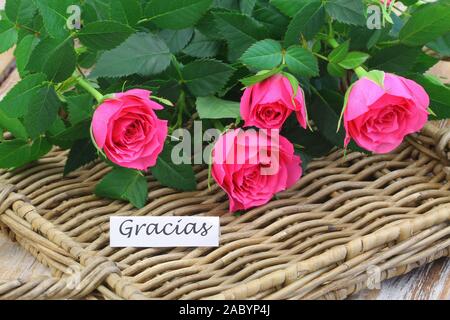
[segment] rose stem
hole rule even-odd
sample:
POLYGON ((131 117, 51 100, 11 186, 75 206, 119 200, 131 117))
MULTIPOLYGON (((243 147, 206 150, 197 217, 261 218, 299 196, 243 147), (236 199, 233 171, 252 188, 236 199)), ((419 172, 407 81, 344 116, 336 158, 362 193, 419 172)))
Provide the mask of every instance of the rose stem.
POLYGON ((77 80, 78 84, 89 93, 96 99, 98 103, 101 103, 103 101, 104 97, 101 93, 92 86, 89 82, 84 79, 80 77, 78 77, 77 80))

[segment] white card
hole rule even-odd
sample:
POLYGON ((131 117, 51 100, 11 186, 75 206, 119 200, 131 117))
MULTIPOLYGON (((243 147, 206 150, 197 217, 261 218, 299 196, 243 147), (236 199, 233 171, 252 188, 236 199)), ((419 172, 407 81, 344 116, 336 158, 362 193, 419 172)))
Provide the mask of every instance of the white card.
POLYGON ((220 224, 219 217, 181 216, 114 216, 110 218, 110 247, 215 247, 219 246, 220 230, 220 224))

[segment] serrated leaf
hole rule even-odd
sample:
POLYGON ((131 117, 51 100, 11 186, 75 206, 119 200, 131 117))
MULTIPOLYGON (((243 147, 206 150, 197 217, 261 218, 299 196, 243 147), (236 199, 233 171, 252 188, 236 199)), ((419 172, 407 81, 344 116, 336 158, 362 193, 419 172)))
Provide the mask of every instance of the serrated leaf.
POLYGON ((331 75, 335 77, 341 77, 345 76, 346 72, 346 70, 337 64, 331 62, 327 64, 327 72, 331 75))
POLYGON ((270 3, 273 5, 279 10, 286 15, 290 17, 293 17, 307 5, 313 1, 311 0, 270 0, 270 3))
POLYGON ((45 139, 39 138, 31 143, 25 140, 19 139, 4 141, 0 143, 0 168, 5 168, 7 169, 20 167, 28 163, 37 159, 50 151, 51 146, 45 139))
POLYGON ((109 198, 128 201, 138 208, 144 207, 146 203, 148 195, 148 185, 146 179, 139 171, 123 168, 114 168, 111 172, 106 175, 97 185, 95 189, 95 194, 101 197, 109 198))
POLYGON ((254 68, 259 70, 270 69, 274 68, 280 65, 282 62, 283 57, 282 52, 282 48, 280 43, 276 41, 271 39, 266 39, 258 42, 252 45, 242 56, 240 60, 246 65, 254 68))
POLYGON ((0 53, 2 53, 8 50, 9 49, 17 42, 18 34, 14 24, 6 20, 0 20, 0 53))
POLYGON ((328 0, 325 4, 325 8, 328 14, 332 17, 338 21, 346 24, 357 25, 361 25, 361 26, 366 24, 365 11, 365 7, 363 1, 347 0, 328 0))
POLYGON ((47 32, 51 37, 60 39, 65 38, 70 34, 67 28, 67 19, 69 15, 67 12, 67 8, 75 2, 72 0, 33 0, 43 18, 43 23, 47 32))
POLYGON ((110 15, 111 19, 133 27, 135 26, 142 16, 143 12, 141 5, 137 0, 110 0, 110 15))
POLYGON ((90 139, 82 139, 84 140, 79 140, 74 143, 69 153, 64 169, 64 176, 73 171, 83 166, 92 162, 98 158, 97 150, 92 143, 90 139))
POLYGON ((450 2, 446 1, 442 1, 432 4, 427 4, 420 7, 411 17, 402 28, 400 31, 399 36, 400 41, 404 44, 414 46, 420 46, 434 40, 450 31, 450 2))
POLYGON ((412 74, 407 77, 415 81, 423 87, 426 91, 430 98, 430 107, 435 115, 430 115, 430 119, 450 119, 450 88, 442 83, 434 77, 429 75, 412 74))
POLYGON ((273 6, 267 2, 259 1, 261 2, 257 2, 253 14, 254 18, 265 26, 268 31, 268 37, 275 39, 281 39, 285 33, 290 20, 273 6))
POLYGON ((196 189, 196 180, 194 172, 192 166, 188 164, 175 165, 171 160, 172 146, 166 145, 164 149, 159 156, 157 162, 155 166, 151 168, 151 172, 154 177, 164 186, 172 188, 183 191, 191 191, 196 189))
POLYGON ((190 41, 194 33, 194 29, 190 28, 185 28, 187 29, 175 30, 165 29, 159 32, 158 36, 165 41, 171 52, 175 54, 179 52, 186 47, 186 46, 190 41))
POLYGON ((31 23, 33 17, 36 11, 36 8, 32 0, 8 0, 5 4, 5 13, 8 19, 15 24, 19 24, 26 25, 31 23))
POLYGON ((319 73, 318 63, 317 60, 312 53, 308 50, 299 46, 292 46, 286 51, 285 58, 286 64, 289 70, 293 73, 298 76, 304 77, 308 77, 317 76, 319 73))
POLYGON ((86 25, 77 33, 78 37, 83 44, 90 48, 94 50, 108 50, 112 49, 116 47, 128 38, 134 31, 131 27, 114 21, 96 21, 98 22, 93 22, 86 25))
POLYGON ((239 13, 223 12, 214 12, 215 19, 218 29, 227 42, 228 46, 228 54, 229 60, 234 61, 238 59, 251 45, 259 40, 263 40, 266 36, 267 32, 262 24, 250 17, 239 13))
POLYGON ((22 139, 27 139, 28 135, 25 128, 18 118, 12 118, 8 117, 0 108, 0 128, 8 131, 12 133, 14 137, 22 139))
POLYGON ((273 70, 264 70, 259 72, 255 75, 241 79, 240 81, 245 87, 249 87, 257 83, 261 82, 270 77, 283 71, 283 66, 280 66, 280 67, 272 69, 273 70))
POLYGON ((340 62, 339 63, 340 66, 346 69, 353 69, 363 64, 370 56, 366 53, 354 51, 347 54, 347 56, 340 62))
POLYGON ((24 118, 24 124, 30 137, 34 138, 47 130, 53 123, 56 120, 59 109, 62 105, 53 87, 51 86, 47 86, 40 89, 37 94, 32 97, 28 110, 24 118))
POLYGON ((251 15, 255 7, 257 0, 247 0, 243 1, 240 1, 239 5, 240 7, 240 11, 245 14, 247 15, 251 15))
POLYGON ((194 34, 194 38, 192 40, 186 48, 184 48, 183 53, 193 57, 202 58, 209 58, 213 57, 217 55, 221 44, 217 41, 209 38, 204 35, 199 31, 195 30, 194 34))
MULTIPOLYGON (((336 111, 342 107, 343 103, 343 98, 341 94, 330 90, 323 90, 319 92, 320 96, 316 96, 308 107, 310 112, 309 113, 320 134, 333 145, 342 148, 344 147, 345 130, 342 125, 336 133, 336 128, 339 122, 339 117, 336 111)), ((353 142, 349 146, 350 149, 356 151, 367 152, 360 148, 353 142)))
POLYGON ((371 68, 383 70, 389 72, 407 72, 413 68, 417 58, 422 52, 421 48, 415 47, 409 47, 402 45, 397 45, 380 50, 374 54, 372 58, 369 61, 371 68))
POLYGON ((16 139, 9 141, 4 141, 0 143, 0 168, 6 168, 6 169, 10 168, 19 167, 27 163, 31 155, 31 145, 25 140, 16 139))
POLYGON ((7 116, 11 118, 17 118, 22 116, 26 114, 31 104, 34 97, 38 94, 39 90, 43 87, 43 83, 46 78, 44 74, 33 74, 26 77, 17 83, 8 93, 3 99, 0 103, 0 108, 5 114, 7 116))
POLYGON ((92 117, 93 109, 94 102, 92 96, 89 94, 80 94, 82 95, 70 96, 66 97, 68 113, 69 113, 68 118, 71 124, 74 125, 80 122, 92 117))
POLYGON ((446 57, 450 57, 450 32, 425 45, 428 47, 437 52, 441 55, 446 57))
POLYGON ((197 60, 186 65, 181 71, 185 82, 191 93, 198 97, 201 96, 206 96, 213 95, 224 87, 234 70, 231 66, 216 60, 197 60))
POLYGON ((14 52, 14 55, 16 59, 16 66, 20 76, 23 78, 29 73, 25 69, 30 59, 31 53, 39 42, 39 38, 35 37, 35 36, 30 34, 21 39, 14 52))
POLYGON ((338 63, 342 61, 347 56, 349 49, 350 41, 348 40, 342 43, 337 47, 332 50, 329 55, 328 58, 331 63, 338 63))
POLYGON ((323 5, 321 1, 310 1, 307 5, 303 6, 301 10, 295 15, 288 27, 284 38, 286 46, 296 44, 300 42, 301 37, 303 37, 307 40, 311 40, 319 31, 323 25, 325 20, 325 11, 323 5))
POLYGON ((161 28, 174 29, 183 29, 194 25, 203 15, 212 4, 212 0, 169 0, 171 1, 163 0, 151 0, 145 8, 145 16, 147 20, 152 22, 161 28))
POLYGON ((75 70, 76 64, 76 54, 74 49, 72 40, 68 39, 61 41, 57 39, 49 38, 45 38, 38 43, 32 52, 27 65, 26 69, 32 72, 40 72, 46 74, 48 80, 55 82, 62 82, 71 76, 75 70))
POLYGON ((146 76, 157 74, 163 71, 169 66, 171 57, 170 51, 166 44, 161 39, 154 35, 147 33, 138 33, 129 37, 126 41, 116 48, 112 50, 104 52, 101 56, 90 77, 120 77, 134 74, 138 74, 146 76))
POLYGON ((225 100, 212 96, 207 97, 201 97, 197 98, 196 103, 196 108, 199 115, 200 119, 223 119, 228 118, 235 119, 240 117, 240 103, 232 101, 225 100))

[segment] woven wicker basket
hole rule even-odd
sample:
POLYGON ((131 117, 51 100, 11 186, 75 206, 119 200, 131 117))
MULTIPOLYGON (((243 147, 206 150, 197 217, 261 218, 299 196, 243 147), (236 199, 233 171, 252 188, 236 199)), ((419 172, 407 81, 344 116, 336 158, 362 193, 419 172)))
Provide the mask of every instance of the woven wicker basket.
POLYGON ((92 192, 95 183, 110 170, 104 163, 91 164, 63 179, 62 174, 67 152, 56 150, 32 165, 10 172, 0 171, 0 227, 52 271, 53 277, 0 283, 0 299, 50 299, 63 298, 132 299, 156 298, 173 299, 342 299, 374 282, 397 276, 443 256, 450 256, 450 184, 448 180, 448 150, 450 131, 429 123, 420 134, 410 137, 397 151, 390 154, 368 156, 358 153, 345 154, 339 149, 326 157, 311 162, 307 173, 293 188, 281 194, 269 204, 238 217, 229 214, 226 196, 215 184, 210 191, 207 185, 207 169, 197 167, 198 191, 181 193, 161 186, 149 175, 148 182, 150 187, 149 202, 145 208, 136 210, 126 203, 97 198, 92 192), (219 248, 115 249, 109 247, 109 217, 113 215, 205 215, 221 217, 221 244, 219 248))

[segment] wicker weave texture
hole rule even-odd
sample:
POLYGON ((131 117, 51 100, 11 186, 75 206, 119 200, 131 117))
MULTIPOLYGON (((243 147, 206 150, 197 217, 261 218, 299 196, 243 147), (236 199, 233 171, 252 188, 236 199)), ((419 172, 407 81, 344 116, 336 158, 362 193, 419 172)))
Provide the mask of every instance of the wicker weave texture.
POLYGON ((197 167, 198 191, 181 193, 161 186, 149 175, 149 203, 144 209, 136 210, 126 203, 97 198, 92 191, 97 181, 110 170, 104 163, 94 163, 63 178, 62 173, 67 153, 57 150, 28 167, 8 172, 0 172, 0 227, 53 272, 54 277, 0 283, 0 299, 46 299, 69 298, 124 299, 341 299, 378 282, 407 272, 425 263, 450 254, 450 184, 448 180, 448 149, 449 131, 428 123, 421 134, 409 138, 397 151, 390 154, 369 156, 358 153, 344 154, 343 150, 337 150, 326 157, 310 163, 307 173, 292 189, 282 193, 266 206, 254 209, 239 217, 228 214, 228 204, 225 193, 214 184, 210 190, 207 183, 208 171, 202 167, 197 167), (109 248, 109 217, 113 215, 204 215, 221 217, 221 244, 219 248, 109 248))

